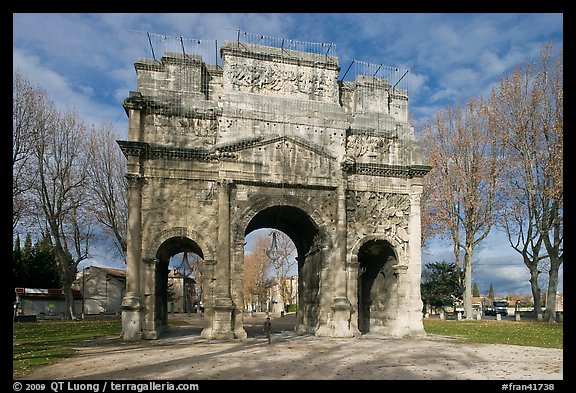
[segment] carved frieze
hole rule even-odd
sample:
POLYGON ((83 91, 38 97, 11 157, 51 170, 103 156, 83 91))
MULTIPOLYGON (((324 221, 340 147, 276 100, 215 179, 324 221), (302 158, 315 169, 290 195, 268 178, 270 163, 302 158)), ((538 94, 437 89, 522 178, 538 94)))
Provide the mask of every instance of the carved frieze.
POLYGON ((384 137, 371 135, 367 133, 365 134, 352 134, 347 136, 346 146, 348 155, 357 158, 363 157, 362 158, 377 162, 387 162, 390 154, 391 147, 394 142, 393 138, 384 137))
POLYGON ((212 138, 214 137, 218 128, 218 121, 214 118, 201 118, 203 117, 196 118, 176 116, 167 116, 157 115, 153 117, 153 126, 160 130, 168 130, 172 133, 203 138, 207 137, 212 138))
POLYGON ((408 242, 408 237, 407 233, 408 227, 408 220, 410 208, 410 200, 408 195, 369 191, 357 191, 351 190, 347 192, 347 214, 349 230, 360 238, 373 233, 387 233, 391 239, 396 239, 399 243, 408 242))
POLYGON ((233 90, 282 96, 291 95, 300 98, 322 101, 334 101, 337 97, 337 90, 334 85, 331 89, 329 77, 324 70, 277 63, 259 63, 239 63, 229 64, 224 71, 224 78, 233 90))
POLYGON ((208 137, 212 136, 216 133, 218 126, 218 122, 214 119, 190 118, 179 118, 178 121, 179 130, 181 134, 192 135, 199 137, 208 137))

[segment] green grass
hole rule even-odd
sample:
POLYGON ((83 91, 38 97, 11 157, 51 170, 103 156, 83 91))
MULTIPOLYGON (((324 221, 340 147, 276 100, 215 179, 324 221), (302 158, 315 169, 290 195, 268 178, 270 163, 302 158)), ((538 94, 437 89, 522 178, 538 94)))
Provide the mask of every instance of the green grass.
MULTIPOLYGON (((82 320, 42 320, 35 322, 13 323, 13 378, 20 378, 28 375, 38 368, 52 363, 59 359, 73 355, 76 347, 90 344, 91 340, 110 338, 119 338, 121 333, 121 319, 86 319, 82 320)), ((168 326, 176 326, 187 325, 186 321, 169 320, 168 326)))
POLYGON ((121 321, 117 319, 85 320, 59 320, 17 323, 13 323, 13 377, 18 378, 28 375, 37 368, 47 365, 61 358, 69 356, 75 352, 74 347, 88 344, 90 340, 112 337, 119 337, 121 332, 121 321))
POLYGON ((524 321, 520 322, 512 321, 497 321, 493 320, 479 321, 473 321, 463 320, 459 321, 449 320, 440 320, 424 319, 424 328, 427 333, 453 337, 462 342, 502 344, 563 349, 563 323, 550 323, 531 321, 524 321))

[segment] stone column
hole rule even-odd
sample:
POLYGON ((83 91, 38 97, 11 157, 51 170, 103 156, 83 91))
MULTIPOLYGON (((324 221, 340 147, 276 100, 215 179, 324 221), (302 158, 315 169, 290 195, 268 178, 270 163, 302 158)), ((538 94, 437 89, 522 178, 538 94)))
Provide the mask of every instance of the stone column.
POLYGON ((422 323, 423 315, 422 311, 423 305, 420 288, 422 264, 421 253, 421 212, 420 199, 423 187, 421 183, 422 179, 412 179, 412 183, 410 187, 410 211, 408 227, 409 236, 408 255, 409 253, 407 285, 410 290, 407 293, 406 300, 408 303, 408 328, 410 336, 421 336, 426 334, 422 323))
POLYGON ((142 310, 140 284, 141 276, 140 267, 142 260, 141 256, 142 250, 141 227, 141 192, 143 181, 142 175, 133 173, 126 174, 128 181, 128 214, 127 237, 127 262, 126 293, 122 303, 122 338, 125 340, 138 340, 142 339, 142 310))
POLYGON ((232 316, 233 304, 231 296, 230 283, 230 257, 231 253, 230 230, 230 191, 232 182, 229 180, 219 180, 218 238, 217 262, 215 266, 215 294, 213 306, 212 331, 212 338, 219 339, 230 339, 234 338, 232 327, 232 316))
POLYGON ((128 112, 129 123, 128 128, 128 139, 131 141, 142 141, 143 135, 143 122, 141 118, 145 116, 144 105, 145 105, 142 99, 142 96, 140 92, 130 92, 130 95, 123 105, 128 112))
POLYGON ((202 277, 203 283, 203 304, 205 312, 202 314, 204 319, 204 327, 201 333, 201 337, 207 339, 212 339, 213 337, 214 302, 216 281, 215 272, 216 260, 203 260, 203 267, 202 277))
POLYGON ((232 261, 234 268, 231 274, 236 277, 235 280, 237 287, 232 289, 232 301, 237 306, 233 308, 232 317, 232 323, 234 331, 234 338, 244 339, 247 338, 247 333, 243 326, 243 309, 244 305, 243 300, 243 270, 244 250, 245 242, 243 238, 242 241, 238 241, 234 242, 232 261))
POLYGON ((347 291, 348 281, 346 264, 347 258, 347 227, 346 204, 346 194, 348 179, 348 173, 352 168, 353 163, 349 158, 345 157, 341 165, 341 180, 337 190, 337 196, 338 200, 337 209, 337 235, 338 251, 334 265, 334 297, 332 307, 332 318, 331 325, 324 328, 319 328, 315 335, 319 336, 342 337, 354 337, 356 332, 351 329, 351 314, 352 308, 349 300, 347 296, 347 291))
POLYGON ((361 334, 358 327, 358 319, 359 315, 358 302, 358 293, 359 269, 360 265, 358 261, 358 255, 351 255, 350 261, 346 263, 347 279, 347 297, 351 304, 351 314, 350 327, 355 336, 360 336, 361 334))
POLYGON ((158 258, 143 258, 142 262, 140 275, 141 279, 140 291, 142 295, 141 300, 142 308, 147 311, 142 314, 142 323, 143 339, 156 339, 160 337, 160 333, 164 330, 160 320, 156 318, 157 308, 156 300, 158 296, 156 292, 156 283, 158 271, 157 267, 159 262, 158 258))
POLYGON ((408 322, 410 319, 410 314, 409 299, 408 295, 411 291, 410 286, 411 284, 407 278, 408 265, 398 263, 392 267, 394 276, 396 280, 396 312, 395 319, 391 324, 390 328, 387 330, 391 336, 400 337, 409 336, 408 322))

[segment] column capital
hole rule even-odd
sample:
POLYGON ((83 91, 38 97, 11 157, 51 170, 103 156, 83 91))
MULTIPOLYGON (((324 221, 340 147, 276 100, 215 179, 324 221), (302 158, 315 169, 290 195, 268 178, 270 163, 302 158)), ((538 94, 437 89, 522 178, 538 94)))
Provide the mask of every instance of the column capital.
POLYGON ((345 155, 340 163, 340 166, 342 170, 344 176, 346 176, 350 173, 351 173, 354 168, 356 163, 355 158, 349 155, 345 155))
POLYGON ((234 182, 234 181, 230 179, 226 179, 222 178, 223 179, 219 179, 216 181, 219 186, 221 186, 230 187, 234 182))
POLYGON ((146 264, 151 265, 157 264, 159 261, 159 259, 157 258, 143 258, 143 262, 146 264))
POLYGON ((233 242, 232 246, 234 251, 239 252, 244 252, 244 249, 247 243, 246 242, 243 238, 241 241, 237 241, 233 242))
POLYGON ((346 267, 350 269, 358 269, 360 267, 360 263, 357 260, 357 257, 356 260, 356 261, 350 261, 346 263, 346 267))
POLYGON ((141 174, 133 173, 128 173, 124 175, 127 180, 129 189, 130 188, 137 187, 141 187, 144 182, 144 178, 141 174))
POLYGON ((408 265, 398 264, 392 267, 394 272, 392 273, 395 275, 397 275, 407 273, 408 267, 408 265))
POLYGON ((409 194, 411 206, 412 205, 420 205, 421 199, 421 193, 419 192, 412 192, 409 194))

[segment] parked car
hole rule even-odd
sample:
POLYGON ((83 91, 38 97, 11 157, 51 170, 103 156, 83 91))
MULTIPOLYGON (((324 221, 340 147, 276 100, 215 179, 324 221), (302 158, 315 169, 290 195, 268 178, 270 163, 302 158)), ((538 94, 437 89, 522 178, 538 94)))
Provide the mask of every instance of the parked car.
POLYGON ((492 306, 485 309, 485 315, 490 316, 490 315, 495 316, 498 314, 505 316, 509 315, 508 314, 508 304, 507 300, 495 300, 492 302, 492 306))

